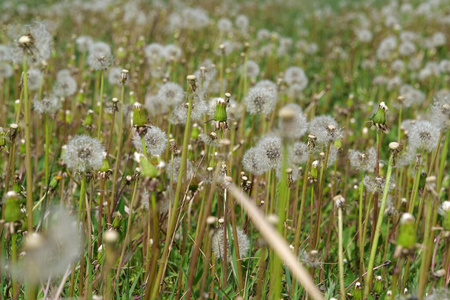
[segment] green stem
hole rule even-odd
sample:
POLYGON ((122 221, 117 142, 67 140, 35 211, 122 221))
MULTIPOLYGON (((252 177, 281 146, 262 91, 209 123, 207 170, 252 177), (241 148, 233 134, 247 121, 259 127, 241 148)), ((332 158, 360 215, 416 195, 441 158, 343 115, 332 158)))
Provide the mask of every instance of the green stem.
POLYGON ((425 245, 425 249, 423 255, 422 261, 421 262, 419 279, 417 295, 419 299, 423 298, 425 291, 425 287, 428 277, 429 269, 429 265, 427 262, 428 252, 432 252, 429 241, 430 234, 431 228, 431 222, 432 212, 433 200, 427 197, 426 206, 427 212, 426 210, 426 215, 424 236, 423 245, 425 245))
POLYGON ((377 223, 373 241, 371 250, 370 255, 367 274, 365 279, 364 294, 364 299, 367 299, 369 294, 370 288, 370 284, 372 279, 374 263, 375 261, 375 257, 377 250, 378 240, 381 232, 381 228, 384 216, 383 212, 385 211, 388 194, 389 190, 389 186, 392 172, 393 158, 392 153, 389 160, 388 166, 385 185, 383 193, 381 206, 380 208, 380 212, 378 215, 377 223))
POLYGON ((49 119, 48 114, 45 114, 45 156, 44 161, 45 177, 45 181, 44 181, 46 185, 49 183, 49 162, 50 142, 49 123, 49 119))
MULTIPOLYGON (((286 219, 286 204, 288 200, 287 197, 287 175, 286 171, 287 167, 288 151, 288 144, 284 141, 283 150, 283 159, 281 173, 281 177, 279 185, 280 190, 279 193, 279 207, 277 229, 279 233, 283 236, 285 219, 286 219)), ((273 255, 274 258, 273 263, 273 272, 271 276, 271 284, 273 288, 270 291, 269 299, 280 299, 281 293, 281 282, 280 278, 282 277, 282 261, 277 255, 273 255)))
POLYGON ((30 120, 31 107, 30 105, 28 91, 28 73, 27 75, 28 67, 27 62, 27 58, 25 55, 24 59, 23 64, 24 83, 23 81, 24 100, 25 120, 25 140, 26 152, 25 156, 26 172, 26 200, 28 233, 33 233, 33 205, 32 186, 33 182, 32 179, 31 156, 31 140, 30 133, 31 135, 30 120))
MULTIPOLYGON (((104 80, 104 72, 102 69, 100 72, 100 107, 99 112, 98 127, 97 138, 101 140, 102 140, 101 129, 102 122, 103 118, 103 98, 104 80)), ((123 110, 123 107, 122 108, 123 110)))
POLYGON ((344 274, 343 252, 343 222, 342 209, 340 206, 338 209, 338 240, 339 254, 338 252, 339 260, 339 269, 340 289, 340 298, 341 300, 345 300, 346 299, 345 295, 344 274))
POLYGON ((176 225, 175 227, 178 216, 177 211, 178 209, 184 172, 186 165, 188 144, 190 135, 189 132, 191 120, 192 103, 193 97, 192 93, 189 98, 189 102, 187 118, 184 134, 181 163, 179 171, 177 184, 175 196, 173 206, 169 218, 168 229, 166 235, 165 244, 162 256, 159 264, 159 268, 152 292, 152 299, 155 299, 158 293, 160 284, 168 262, 169 249, 171 248, 171 241, 176 225))

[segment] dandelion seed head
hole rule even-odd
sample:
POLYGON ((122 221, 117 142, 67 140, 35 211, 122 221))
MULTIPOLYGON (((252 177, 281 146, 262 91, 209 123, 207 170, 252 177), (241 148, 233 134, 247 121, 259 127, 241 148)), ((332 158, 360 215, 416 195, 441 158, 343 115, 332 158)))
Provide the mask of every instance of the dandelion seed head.
MULTIPOLYGON (((162 154, 166 150, 167 144, 167 137, 166 133, 156 126, 152 126, 147 128, 145 134, 143 138, 145 143, 147 154, 151 154, 153 156, 157 156, 162 154)), ((143 148, 141 136, 137 135, 133 139, 133 145, 139 152, 143 153, 143 148)))
POLYGON ((261 175, 268 171, 271 167, 271 163, 263 149, 258 147, 252 147, 246 151, 243 157, 242 161, 243 169, 246 171, 251 173, 255 175, 261 175))
POLYGON ((11 77, 13 74, 13 70, 12 66, 8 63, 3 61, 0 61, 0 78, 4 78, 5 79, 11 77))
POLYGON ((122 68, 118 67, 114 67, 109 70, 108 77, 108 82, 112 85, 117 85, 121 84, 122 76, 122 68))
MULTIPOLYGON (((368 192, 372 193, 376 193, 380 194, 383 193, 385 187, 386 179, 383 177, 375 177, 367 175, 363 178, 363 183, 368 192)), ((389 191, 395 188, 395 181, 392 177, 388 185, 388 189, 389 191)))
MULTIPOLYGON (((216 231, 212 238, 212 249, 217 258, 224 259, 224 232, 223 228, 219 227, 216 231)), ((249 240, 247 236, 242 229, 236 227, 236 232, 239 250, 240 258, 244 258, 247 256, 250 249, 250 244, 249 240)), ((231 242, 235 246, 234 240, 230 241, 228 231, 227 233, 226 243, 227 245, 227 262, 231 262, 232 255, 231 250, 231 242)), ((233 238, 233 229, 231 229, 231 235, 233 238)))
POLYGON ((376 150, 374 147, 370 147, 365 153, 360 152, 356 150, 350 150, 349 153, 349 157, 350 165, 357 170, 359 170, 369 172, 373 172, 376 166, 376 154, 377 156, 376 150))
POLYGON ((162 101, 167 102, 169 106, 173 106, 178 104, 182 102, 184 98, 184 93, 183 88, 178 84, 173 82, 170 82, 163 84, 160 88, 158 92, 158 96, 162 101))
POLYGON ((421 120, 422 121, 418 121, 412 126, 411 131, 408 136, 409 145, 415 149, 424 150, 430 152, 436 148, 439 140, 440 132, 439 128, 435 126, 430 122, 421 120))
POLYGON ((93 41, 92 37, 85 35, 77 37, 75 41, 80 52, 87 52, 93 43, 93 41))
POLYGON ((308 79, 303 69, 299 67, 293 66, 286 69, 284 76, 284 81, 289 85, 291 85, 295 83, 297 84, 299 88, 305 89, 308 84, 308 79))
POLYGON ((217 23, 217 26, 218 30, 222 32, 227 33, 233 30, 233 24, 231 20, 227 18, 220 18, 217 23))
POLYGON ((56 113, 61 107, 61 102, 59 98, 54 94, 49 94, 41 100, 37 100, 37 95, 35 98, 33 102, 34 109, 37 113, 42 114, 49 114, 51 115, 56 113))
POLYGON ((266 135, 261 138, 258 142, 257 147, 263 149, 266 155, 269 160, 271 168, 273 168, 277 166, 281 161, 282 155, 282 142, 280 137, 273 135, 266 135))
POLYGON ((433 104, 431 108, 432 119, 433 125, 440 129, 446 130, 450 130, 450 92, 446 91, 440 95, 436 96, 433 104))
POLYGON ((28 89, 31 90, 37 90, 39 89, 41 85, 42 77, 43 76, 41 71, 37 69, 29 69, 28 72, 28 89))
POLYGON ((275 102, 276 100, 273 96, 272 92, 265 88, 255 87, 251 87, 247 95, 244 100, 245 102, 246 108, 249 113, 253 115, 258 114, 268 114, 272 112, 275 106, 275 102))
POLYGON ((96 42, 91 44, 89 48, 89 53, 87 59, 89 65, 96 70, 104 70, 108 69, 111 65, 113 61, 113 57, 111 53, 111 49, 109 45, 103 42, 96 42))
POLYGON ((67 145, 64 153, 62 157, 69 170, 80 172, 85 172, 94 171, 100 169, 103 164, 104 154, 105 150, 101 143, 98 139, 90 137, 86 135, 78 135, 71 139, 67 145))
POLYGON ((37 61, 41 62, 49 59, 51 55, 51 51, 53 43, 53 38, 47 29, 44 23, 38 22, 34 22, 33 24, 24 26, 22 35, 17 39, 17 47, 13 49, 12 53, 14 62, 18 63, 22 62, 24 54, 29 56, 33 61, 37 61))
POLYGON ((343 135, 342 130, 338 128, 338 124, 333 117, 326 115, 324 116, 319 116, 315 117, 310 121, 309 126, 309 132, 317 137, 317 142, 326 144, 331 141, 338 140, 342 139, 343 135))
POLYGON ((46 228, 40 233, 32 233, 26 236, 24 243, 24 256, 17 262, 12 262, 9 270, 14 278, 24 278, 33 282, 38 282, 41 280, 47 280, 50 276, 55 277, 62 275, 70 265, 76 262, 79 258, 81 250, 82 241, 77 224, 76 219, 63 208, 54 207, 50 209, 48 216, 46 218, 46 228))
MULTIPOLYGON (((255 78, 259 75, 260 69, 259 65, 253 60, 248 60, 247 63, 247 76, 250 78, 255 78)), ((245 74, 245 65, 242 65, 241 70, 241 75, 244 76, 245 74)))
POLYGON ((280 110, 279 127, 282 137, 290 139, 296 139, 300 138, 307 132, 308 128, 308 124, 307 119, 299 105, 292 103, 285 106, 280 110), (282 118, 281 114, 284 109, 285 113, 289 113, 293 116, 289 118, 282 118))
MULTIPOLYGON (((168 163, 166 171, 169 179, 172 177, 174 183, 178 182, 178 176, 180 171, 181 163, 181 157, 176 157, 168 163)), ((194 176, 194 170, 192 162, 188 159, 187 158, 186 166, 185 171, 186 169, 186 180, 190 180, 191 177, 194 176)), ((185 180, 183 175, 183 182, 185 180)))
POLYGON ((11 54, 11 50, 8 46, 0 44, 0 61, 7 62, 5 61, 10 61, 12 57, 11 54))
POLYGON ((60 70, 62 71, 58 72, 57 79, 53 89, 53 93, 57 96, 62 97, 68 97, 74 95, 77 90, 77 83, 75 79, 71 76, 68 70, 60 70))
POLYGON ((292 155, 292 160, 294 164, 301 164, 306 163, 309 155, 307 144, 306 144, 302 142, 295 142, 294 145, 292 155))

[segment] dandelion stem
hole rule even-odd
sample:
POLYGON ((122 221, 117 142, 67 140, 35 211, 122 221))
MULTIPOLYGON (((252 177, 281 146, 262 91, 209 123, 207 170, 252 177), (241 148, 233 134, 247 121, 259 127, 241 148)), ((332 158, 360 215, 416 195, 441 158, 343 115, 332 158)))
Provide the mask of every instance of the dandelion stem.
POLYGON ((32 186, 33 182, 32 178, 31 157, 31 136, 30 138, 31 130, 30 118, 31 106, 29 101, 28 88, 28 71, 27 58, 25 55, 23 62, 23 90, 24 94, 25 124, 25 143, 26 151, 25 155, 26 173, 26 196, 27 218, 28 233, 33 233, 33 203, 32 186))
MULTIPOLYGON (((368 267, 368 273, 365 279, 364 292, 364 299, 367 299, 370 289, 370 285, 372 278, 376 252, 377 252, 378 240, 381 233, 381 228, 384 214, 380 213, 378 216, 375 232, 371 249, 368 267)), ((384 212, 386 207, 387 199, 389 190, 389 186, 392 172, 393 158, 393 154, 391 154, 388 164, 388 167, 386 175, 386 180, 382 198, 382 204, 381 202, 380 212, 384 212)))
POLYGON ((343 252, 343 221, 342 208, 338 206, 338 235, 339 259, 339 269, 340 289, 340 298, 341 300, 345 300, 346 299, 345 295, 344 274, 343 252))
POLYGON ((102 69, 100 72, 100 93, 99 97, 100 103, 99 113, 98 126, 97 130, 98 130, 97 134, 97 138, 100 140, 102 140, 101 128, 103 119, 103 98, 104 80, 104 72, 102 69))

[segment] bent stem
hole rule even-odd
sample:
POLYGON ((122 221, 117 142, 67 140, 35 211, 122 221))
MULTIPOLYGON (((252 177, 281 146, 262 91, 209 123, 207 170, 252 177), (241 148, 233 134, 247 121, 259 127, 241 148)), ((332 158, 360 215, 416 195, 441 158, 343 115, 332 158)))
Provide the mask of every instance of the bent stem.
POLYGON ((378 215, 377 223, 373 241, 371 249, 368 267, 367 275, 365 279, 364 294, 364 299, 367 299, 369 294, 370 288, 370 283, 372 279, 374 263, 375 261, 375 255, 377 251, 378 240, 381 232, 381 228, 384 214, 381 212, 384 212, 386 207, 388 193, 389 191, 389 183, 391 178, 393 161, 393 154, 391 154, 389 159, 388 168, 386 176, 386 180, 382 198, 382 204, 381 202, 380 212, 378 215))

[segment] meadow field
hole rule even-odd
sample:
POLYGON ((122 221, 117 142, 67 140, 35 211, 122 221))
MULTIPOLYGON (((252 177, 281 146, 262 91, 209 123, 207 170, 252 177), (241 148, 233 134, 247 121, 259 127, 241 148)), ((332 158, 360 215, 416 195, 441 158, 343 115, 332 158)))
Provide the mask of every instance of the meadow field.
POLYGON ((326 299, 450 299, 450 153, 450 6, 447 0, 399 0, 367 1, 223 0, 199 1, 91 0, 1 0, 0 12, 0 299, 326 299))

